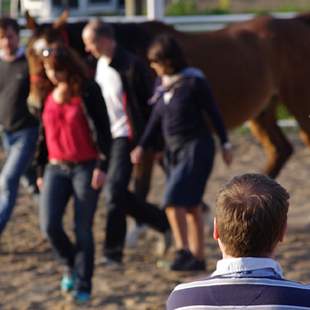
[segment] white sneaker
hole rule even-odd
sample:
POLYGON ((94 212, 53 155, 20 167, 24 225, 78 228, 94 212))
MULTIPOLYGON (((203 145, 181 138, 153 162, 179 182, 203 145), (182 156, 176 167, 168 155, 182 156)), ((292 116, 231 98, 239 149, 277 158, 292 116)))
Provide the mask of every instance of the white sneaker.
POLYGON ((142 224, 143 225, 139 225, 135 224, 133 228, 127 233, 126 238, 126 243, 127 247, 131 248, 135 248, 137 245, 139 240, 146 231, 147 230, 147 226, 142 224))

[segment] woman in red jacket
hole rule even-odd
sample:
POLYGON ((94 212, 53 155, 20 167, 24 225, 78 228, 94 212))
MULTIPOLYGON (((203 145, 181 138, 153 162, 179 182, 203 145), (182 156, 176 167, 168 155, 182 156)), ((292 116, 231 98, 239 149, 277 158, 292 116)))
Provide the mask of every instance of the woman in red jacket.
POLYGON ((86 69, 76 54, 65 46, 54 44, 42 50, 42 57, 46 75, 54 87, 45 99, 41 117, 42 121, 42 128, 37 158, 39 175, 37 182, 41 190, 40 207, 40 219, 41 229, 48 238, 54 250, 66 267, 66 270, 61 282, 61 289, 67 292, 72 290, 74 299, 78 302, 84 302, 89 300, 91 292, 91 281, 94 265, 94 245, 92 231, 93 218, 96 210, 99 193, 104 182, 106 162, 111 140, 108 117, 103 98, 100 89, 95 82, 87 79, 86 69), (76 242, 72 242, 63 229, 62 220, 67 203, 73 197, 75 236, 76 242))

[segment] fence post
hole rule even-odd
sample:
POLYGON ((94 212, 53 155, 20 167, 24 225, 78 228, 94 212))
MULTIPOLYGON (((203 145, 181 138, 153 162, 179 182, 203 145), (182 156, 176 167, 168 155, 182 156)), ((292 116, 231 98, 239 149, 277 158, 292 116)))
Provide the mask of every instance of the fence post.
POLYGON ((10 16, 13 18, 17 18, 18 16, 18 8, 19 0, 11 0, 10 3, 10 16))
POLYGON ((143 13, 143 1, 141 0, 125 0, 125 15, 127 16, 131 16, 142 15, 143 13))
POLYGON ((162 0, 147 0, 147 18, 151 20, 155 20, 154 19, 158 20, 162 20, 164 16, 164 1, 162 0))

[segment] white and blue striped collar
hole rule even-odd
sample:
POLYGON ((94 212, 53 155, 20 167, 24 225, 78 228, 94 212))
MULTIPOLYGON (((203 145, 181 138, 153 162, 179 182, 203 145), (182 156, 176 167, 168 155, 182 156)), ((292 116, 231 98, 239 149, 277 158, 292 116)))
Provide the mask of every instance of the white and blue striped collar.
POLYGON ((266 269, 272 269, 278 276, 282 277, 283 273, 282 269, 278 263, 274 260, 270 258, 246 257, 242 257, 240 258, 226 258, 218 261, 216 270, 212 274, 212 276, 219 276, 227 274, 252 271, 266 269))

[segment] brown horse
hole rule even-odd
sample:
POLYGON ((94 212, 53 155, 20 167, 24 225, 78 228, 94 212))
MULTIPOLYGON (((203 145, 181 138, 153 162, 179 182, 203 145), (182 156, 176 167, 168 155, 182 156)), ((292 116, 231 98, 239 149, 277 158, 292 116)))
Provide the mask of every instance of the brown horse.
MULTIPOLYGON (((118 42, 128 48, 140 54, 145 55, 148 44, 156 35, 164 32, 172 34, 180 43, 183 47, 190 64, 202 69, 210 82, 227 128, 233 128, 249 120, 251 131, 264 147, 268 160, 264 172, 272 177, 276 177, 285 163, 293 152, 293 148, 277 124, 276 119, 276 99, 280 99, 295 117, 301 128, 302 135, 306 143, 310 145, 310 123, 308 117, 309 113, 310 89, 307 84, 310 68, 305 61, 310 53, 310 28, 307 15, 301 15, 291 19, 279 19, 268 16, 259 17, 249 21, 234 24, 218 31, 199 33, 186 33, 177 31, 172 27, 159 22, 147 22, 139 24, 113 24, 118 42)), ((82 52, 83 44, 81 40, 81 31, 85 23, 66 24, 66 37, 71 45, 82 52)), ((34 42, 43 37, 48 41, 52 40, 53 35, 48 36, 44 31, 39 32, 30 40, 29 49, 30 59, 33 48, 34 42)), ((66 17, 62 16, 53 26, 45 28, 57 32, 60 39, 60 30, 66 17)), ((33 83, 31 93, 35 92, 40 83, 33 83)), ((33 65, 30 60, 30 71, 33 65)))

